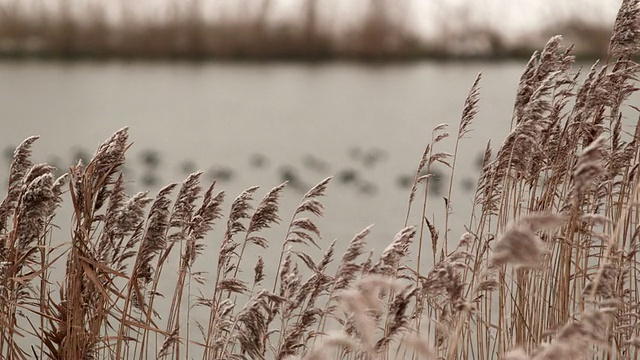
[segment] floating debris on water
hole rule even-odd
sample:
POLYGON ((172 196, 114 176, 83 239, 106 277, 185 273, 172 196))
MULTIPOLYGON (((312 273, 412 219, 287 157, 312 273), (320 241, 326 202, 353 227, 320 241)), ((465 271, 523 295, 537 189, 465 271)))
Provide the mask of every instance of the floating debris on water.
POLYGON ((400 175, 396 178, 396 182, 400 188, 406 189, 410 188, 413 184, 414 180, 414 175, 410 175, 404 174, 400 175))
POLYGON ((314 155, 310 154, 308 154, 304 156, 303 161, 303 165, 308 168, 317 172, 324 173, 328 172, 330 166, 329 165, 326 161, 319 158, 314 155))
POLYGON ((266 166, 268 161, 267 160, 266 156, 257 153, 250 156, 249 160, 249 164, 253 167, 258 168, 262 168, 266 166))
POLYGON ((159 165, 160 165, 161 161, 159 154, 157 151, 150 149, 146 149, 148 150, 144 150, 140 153, 139 157, 144 164, 150 168, 156 169, 159 165))
POLYGON ((357 187, 360 193, 371 196, 377 194, 378 190, 378 186, 375 183, 367 181, 363 181, 359 182, 358 187, 357 187))
POLYGON ((344 169, 337 173, 336 177, 338 181, 344 184, 352 183, 358 180, 359 176, 357 171, 353 169, 344 169))
POLYGON ((11 145, 7 146, 6 146, 3 151, 3 156, 6 161, 10 163, 12 160, 16 147, 17 146, 11 145))
POLYGON ((470 178, 464 178, 463 180, 462 178, 461 185, 462 188, 465 192, 469 192, 473 191, 476 185, 474 179, 470 178))
POLYGON ((91 159, 91 155, 85 150, 80 148, 76 148, 78 149, 75 149, 73 154, 72 157, 72 163, 75 164, 80 160, 86 165, 90 160, 91 159))
POLYGON ((190 160, 183 160, 180 165, 180 169, 183 174, 191 174, 197 171, 197 167, 196 163, 190 160))
POLYGON ((234 171, 231 168, 227 167, 213 167, 208 170, 206 174, 207 177, 212 180, 214 179, 223 182, 227 182, 233 179, 234 175, 234 171))
POLYGON ((147 172, 142 175, 141 180, 142 184, 145 186, 155 186, 159 183, 159 179, 157 175, 151 172, 147 172))

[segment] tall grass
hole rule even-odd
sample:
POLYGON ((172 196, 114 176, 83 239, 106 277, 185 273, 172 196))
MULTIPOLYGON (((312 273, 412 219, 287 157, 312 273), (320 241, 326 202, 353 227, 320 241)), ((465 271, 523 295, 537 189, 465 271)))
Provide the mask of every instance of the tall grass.
POLYGON ((181 184, 168 184, 153 198, 146 192, 127 195, 122 170, 129 141, 126 127, 99 146, 89 163, 72 166, 67 174, 55 179, 53 167, 30 162, 31 148, 38 137, 31 137, 17 147, 11 164, 7 195, 0 205, 0 352, 2 359, 44 358, 65 359, 103 358, 304 359, 458 359, 504 359, 638 358, 638 281, 640 128, 624 131, 626 120, 638 117, 638 109, 628 103, 639 67, 631 58, 640 49, 640 9, 638 0, 625 0, 617 17, 606 62, 595 64, 582 76, 575 72, 571 48, 562 49, 560 36, 553 37, 526 65, 517 90, 510 134, 495 151, 487 145, 475 197, 473 214, 467 224, 453 223, 448 215, 457 205, 445 198, 443 225, 427 220, 426 211, 441 206, 425 193, 433 163, 447 164, 455 175, 459 144, 470 132, 480 104, 480 76, 474 81, 463 108, 452 154, 441 149, 448 135, 446 123, 436 127, 419 163, 409 197, 405 225, 381 254, 374 256, 365 243, 373 230, 369 227, 356 234, 342 255, 335 254, 335 242, 323 245, 316 219, 324 214, 323 199, 332 179, 324 179, 306 193, 292 214, 282 214, 278 203, 287 183, 276 186, 256 202, 257 187, 248 188, 235 198, 226 217, 221 210, 226 195, 213 184, 203 187, 200 172, 192 174, 181 184), (53 238, 57 208, 64 200, 73 206, 70 231, 62 241, 53 238), (214 270, 206 274, 194 270, 206 245, 218 247, 214 270), (247 248, 279 247, 279 257, 247 262, 247 248), (289 217, 283 239, 266 238, 263 231, 280 223, 289 217), (314 259, 305 249, 309 246, 325 246, 324 255, 314 259), (219 240, 208 239, 215 226, 223 229, 219 240), (164 269, 172 258, 179 262, 175 273, 164 269), (452 238, 453 229, 465 230, 458 242, 452 238), (411 214, 419 214, 420 224, 410 224, 411 214), (432 258, 434 266, 425 270, 426 258, 432 258), (160 293, 170 283, 173 293, 160 293))

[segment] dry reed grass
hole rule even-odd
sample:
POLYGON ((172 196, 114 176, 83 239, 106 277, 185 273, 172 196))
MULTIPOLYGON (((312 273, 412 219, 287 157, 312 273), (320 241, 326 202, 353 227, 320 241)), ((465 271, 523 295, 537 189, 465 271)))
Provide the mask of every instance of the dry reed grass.
POLYGON ((639 357, 638 286, 640 129, 625 133, 623 121, 639 110, 626 102, 635 89, 638 65, 630 59, 640 48, 639 0, 625 0, 620 10, 605 63, 593 65, 582 82, 574 71, 570 49, 561 50, 561 37, 553 37, 541 52, 533 54, 521 78, 513 111, 512 130, 491 161, 491 146, 487 146, 476 193, 474 214, 467 225, 450 223, 451 202, 445 197, 444 229, 427 220, 426 211, 437 206, 425 193, 421 206, 414 206, 418 192, 428 186, 430 166, 437 161, 449 166, 453 178, 459 142, 468 134, 478 109, 480 76, 474 82, 464 105, 453 154, 438 150, 448 135, 445 124, 437 126, 419 164, 409 200, 405 225, 378 258, 365 249, 371 226, 354 236, 332 273, 327 267, 335 258, 334 241, 317 260, 303 250, 308 246, 320 246, 321 233, 314 220, 324 214, 322 200, 331 178, 324 179, 305 194, 289 220, 277 263, 259 257, 255 264, 246 263, 247 247, 265 248, 276 240, 263 237, 260 232, 282 222, 279 199, 287 183, 274 187, 256 204, 257 187, 248 188, 233 200, 219 248, 212 288, 207 286, 204 274, 194 271, 207 235, 222 218, 223 192, 201 186, 201 172, 190 175, 182 184, 168 184, 152 199, 145 191, 129 197, 121 170, 129 144, 126 127, 101 144, 88 164, 79 163, 56 180, 51 166, 30 162, 31 147, 38 137, 30 137, 17 147, 11 164, 7 195, 0 205, 0 354, 4 359, 189 358, 200 352, 205 359, 418 359, 504 359, 633 358, 639 357), (65 199, 74 206, 68 241, 55 246, 50 237, 57 206, 65 199), (168 311, 159 316, 160 282, 174 284, 168 311), (429 234, 434 268, 423 270, 428 249, 422 246, 429 234), (170 258, 178 259, 177 278, 163 270, 170 258), (449 239, 449 227, 466 229, 458 243, 449 239), (408 225, 412 211, 425 220, 415 226, 408 225), (192 281, 204 292, 193 301, 192 281), (249 280, 240 276, 239 269, 254 269, 249 280), (54 277, 53 266, 64 268, 62 279, 54 277), (273 285, 262 284, 269 273, 275 274, 273 285), (188 330, 194 321, 201 332, 196 335, 188 330), (204 311, 209 317, 191 317, 195 310, 204 311), (406 265, 415 254, 415 268, 406 265))

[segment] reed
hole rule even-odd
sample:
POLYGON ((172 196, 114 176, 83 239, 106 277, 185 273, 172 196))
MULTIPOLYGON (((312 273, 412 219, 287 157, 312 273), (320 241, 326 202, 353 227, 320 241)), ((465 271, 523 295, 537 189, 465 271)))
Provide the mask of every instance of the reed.
POLYGON ((228 216, 222 212, 225 195, 214 183, 203 187, 200 171, 162 188, 154 198, 146 192, 127 195, 122 169, 129 144, 128 129, 121 129, 99 146, 88 164, 80 162, 59 178, 48 164, 33 164, 29 157, 38 137, 28 138, 16 148, 9 171, 7 193, 0 205, 0 357, 10 360, 32 358, 73 359, 93 358, 314 359, 473 359, 638 358, 638 290, 640 127, 623 131, 639 110, 628 102, 640 67, 631 59, 640 47, 640 1, 626 0, 619 9, 606 61, 594 64, 582 77, 575 70, 571 47, 563 50, 560 36, 554 36, 526 65, 517 90, 510 133, 497 149, 487 146, 475 196, 473 214, 467 224, 455 224, 449 215, 455 206, 448 191, 444 206, 426 195, 432 163, 448 165, 454 176, 459 143, 470 133, 481 102, 481 77, 476 78, 463 105, 452 153, 441 150, 448 135, 445 124, 437 126, 419 162, 408 202, 405 224, 379 256, 367 250, 367 240, 375 229, 368 227, 356 234, 340 257, 335 254, 335 242, 325 244, 316 220, 325 214, 322 199, 330 189, 331 178, 324 179, 307 192, 284 225, 279 203, 287 184, 277 185, 256 202, 257 186, 246 189, 232 201, 228 216), (67 221, 55 217, 61 202, 72 204, 71 232, 57 241, 53 224, 67 221), (209 275, 195 270, 205 245, 218 247, 215 269, 209 275), (279 244, 279 259, 249 262, 246 251, 279 244), (265 235, 266 228, 285 227, 282 240, 265 235), (427 211, 443 211, 442 223, 427 220, 427 211), (315 259, 309 246, 323 247, 324 253, 315 259), (176 273, 164 270, 172 259, 177 262, 176 273), (212 239, 215 227, 222 229, 219 241, 212 239), (168 283, 173 285, 171 294, 160 293, 168 283), (429 236, 432 246, 422 246, 429 236), (416 213, 419 224, 410 224, 416 213))

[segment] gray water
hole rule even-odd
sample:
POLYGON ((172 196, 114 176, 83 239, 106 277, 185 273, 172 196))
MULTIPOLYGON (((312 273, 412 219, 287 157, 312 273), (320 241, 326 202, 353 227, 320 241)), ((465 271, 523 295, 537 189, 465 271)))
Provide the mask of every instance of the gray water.
MULTIPOLYGON (((469 138, 463 141, 455 181, 454 211, 467 213, 472 193, 465 187, 476 180, 477 168, 475 164, 489 138, 497 146, 508 132, 514 95, 523 63, 449 63, 426 62, 396 65, 372 66, 344 63, 313 65, 287 64, 161 64, 0 62, 0 117, 3 123, 0 146, 7 152, 26 137, 37 134, 42 137, 35 145, 34 158, 65 168, 79 156, 92 154, 99 143, 123 126, 130 126, 130 139, 134 142, 127 161, 128 176, 134 190, 181 180, 192 170, 204 170, 206 179, 231 177, 219 183, 231 199, 247 186, 261 185, 259 196, 282 181, 286 172, 294 175, 302 190, 330 175, 337 176, 326 197, 328 225, 323 229, 327 239, 347 239, 365 226, 375 222, 377 232, 389 239, 403 224, 409 190, 400 184, 403 177, 412 176, 426 144, 430 141, 432 127, 449 122, 451 134, 456 132, 463 102, 476 75, 482 71, 480 110, 469 138), (156 170, 144 163, 143 154, 156 153, 160 162, 156 170), (363 154, 380 154, 377 161, 365 163, 363 154)), ((453 143, 449 140, 439 150, 453 152, 453 143)), ((293 200, 299 198, 301 191, 288 189, 293 200)), ((6 177, 7 161, 4 157, 0 176, 6 177)), ((448 170, 440 166, 444 176, 443 186, 448 184, 448 170)))
MULTIPOLYGON (((326 216, 319 222, 323 237, 322 247, 337 238, 337 258, 354 234, 371 224, 376 224, 368 243, 377 255, 404 225, 409 190, 402 181, 411 180, 426 144, 430 142, 432 127, 449 122, 451 134, 455 135, 464 100, 477 74, 482 71, 480 110, 469 138, 463 140, 455 174, 451 236, 462 234, 469 217, 474 185, 478 174, 477 161, 489 139, 497 147, 508 132, 515 92, 523 63, 451 63, 423 62, 397 65, 369 66, 348 63, 308 64, 232 64, 106 63, 0 62, 0 118, 3 124, 0 145, 7 153, 24 138, 36 134, 41 136, 34 149, 34 161, 49 161, 64 170, 79 157, 92 154, 99 143, 124 126, 130 126, 130 138, 134 143, 128 154, 126 170, 130 192, 151 188, 153 193, 167 182, 181 181, 192 171, 203 169, 205 186, 216 176, 227 195, 225 214, 236 195, 249 186, 261 185, 257 199, 287 178, 291 180, 281 206, 282 225, 268 232, 270 250, 249 249, 245 276, 250 276, 257 253, 267 257, 267 267, 276 261, 268 256, 277 256, 288 221, 304 191, 327 176, 336 175, 325 198, 326 216), (376 160, 366 162, 367 154, 378 154, 376 160), (157 168, 150 164, 157 159, 157 168)), ((427 214, 443 232, 443 213, 449 170, 440 166, 443 177, 441 190, 434 188, 427 214)), ((197 263, 198 270, 215 272, 216 251, 225 220, 218 221, 218 230, 207 239, 208 250, 197 263)), ((67 241, 70 216, 64 209, 57 218, 60 241, 67 241)), ((2 158, 0 177, 5 181, 8 169, 7 156, 2 158)), ((453 142, 448 139, 437 151, 453 152, 453 142)), ((174 285, 168 281, 161 290, 169 299, 174 285)), ((417 207, 410 218, 410 224, 419 224, 420 213, 417 207)))

